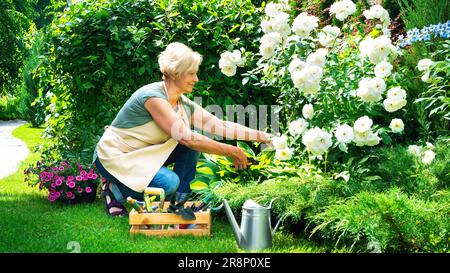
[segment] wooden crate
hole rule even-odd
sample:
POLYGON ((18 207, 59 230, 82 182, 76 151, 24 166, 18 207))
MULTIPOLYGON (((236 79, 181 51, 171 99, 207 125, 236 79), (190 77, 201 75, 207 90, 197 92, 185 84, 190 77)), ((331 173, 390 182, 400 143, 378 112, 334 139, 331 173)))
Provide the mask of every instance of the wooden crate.
MULTIPOLYGON (((157 235, 160 236, 188 235, 203 236, 210 236, 211 232, 211 215, 210 210, 195 212, 196 220, 185 220, 180 216, 173 213, 167 213, 167 209, 169 206, 169 202, 165 202, 162 214, 158 212, 148 213, 138 213, 133 209, 129 214, 129 222, 131 226, 130 234, 143 234, 151 236, 157 235), (196 226, 191 229, 181 229, 171 226, 174 225, 178 225, 180 224, 195 224, 196 226), (157 225, 158 229, 151 229, 152 225, 157 225), (160 228, 165 225, 164 229, 160 228)), ((185 206, 191 206, 193 202, 186 202, 185 206)), ((153 202, 153 205, 159 205, 159 202, 153 202)))

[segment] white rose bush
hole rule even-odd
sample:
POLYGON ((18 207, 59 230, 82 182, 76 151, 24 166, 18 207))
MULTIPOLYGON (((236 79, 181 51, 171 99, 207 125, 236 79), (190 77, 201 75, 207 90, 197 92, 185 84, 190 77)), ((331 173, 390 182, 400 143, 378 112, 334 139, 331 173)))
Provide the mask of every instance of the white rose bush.
POLYGON ((279 211, 294 223, 303 222, 306 233, 312 241, 316 233, 320 239, 331 239, 335 245, 342 244, 352 252, 354 247, 363 252, 399 251, 448 252, 448 232, 450 225, 448 218, 449 175, 450 139, 446 138, 444 129, 436 139, 425 115, 449 119, 448 93, 450 69, 448 58, 443 60, 442 55, 450 56, 450 42, 440 51, 441 55, 413 54, 399 45, 398 32, 391 34, 392 22, 388 11, 380 5, 346 0, 337 0, 329 6, 310 10, 308 4, 299 9, 289 8, 286 2, 270 2, 261 9, 260 39, 257 50, 253 49, 244 62, 242 72, 243 84, 250 83, 273 91, 279 111, 280 126, 267 150, 263 149, 259 156, 261 164, 249 168, 257 171, 258 181, 247 186, 229 185, 218 191, 222 198, 227 196, 240 204, 250 197, 267 201, 274 197, 280 197, 279 211), (422 91, 417 83, 430 87, 427 91, 422 91), (323 23, 313 12, 327 19, 323 23), (419 102, 428 105, 422 108, 416 106, 419 102), (431 222, 422 221, 424 214, 431 222))
MULTIPOLYGON (((407 90, 401 85, 401 77, 396 70, 395 61, 399 54, 398 49, 393 45, 389 29, 390 17, 387 11, 380 5, 375 5, 364 11, 359 11, 351 0, 341 0, 332 4, 328 12, 334 19, 331 24, 323 26, 317 17, 306 12, 301 12, 295 16, 287 4, 269 2, 265 7, 261 28, 262 36, 260 40, 259 52, 252 55, 257 66, 243 76, 260 78, 260 85, 278 88, 280 93, 278 102, 282 106, 287 122, 284 136, 288 136, 292 152, 278 158, 302 162, 325 158, 325 167, 328 153, 361 153, 361 149, 376 146, 383 142, 389 144, 393 137, 401 136, 405 126, 402 120, 408 101, 407 90), (357 27, 358 21, 353 20, 358 16, 374 27, 365 31, 357 27)), ((227 75, 234 75, 236 70, 222 72, 227 75)), ((223 67, 235 67, 225 61, 223 67)), ((427 68, 426 62, 420 65, 427 68)))

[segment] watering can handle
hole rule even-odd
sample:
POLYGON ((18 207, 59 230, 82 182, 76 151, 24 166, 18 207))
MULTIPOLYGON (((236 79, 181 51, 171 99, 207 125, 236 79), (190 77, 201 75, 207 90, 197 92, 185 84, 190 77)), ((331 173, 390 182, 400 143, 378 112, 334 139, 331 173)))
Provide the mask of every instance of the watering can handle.
POLYGON ((272 236, 274 236, 274 234, 278 228, 279 226, 279 225, 283 219, 283 218, 281 215, 277 222, 275 226, 272 230, 272 236))
POLYGON ((268 209, 272 209, 271 208, 273 201, 274 201, 279 198, 281 197, 276 197, 272 199, 269 204, 268 209))

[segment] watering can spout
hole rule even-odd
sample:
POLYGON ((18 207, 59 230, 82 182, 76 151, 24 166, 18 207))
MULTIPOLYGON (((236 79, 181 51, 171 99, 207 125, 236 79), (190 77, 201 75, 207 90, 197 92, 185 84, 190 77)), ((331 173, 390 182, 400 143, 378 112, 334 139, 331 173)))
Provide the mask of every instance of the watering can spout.
POLYGON ((223 199, 223 202, 225 209, 226 214, 228 219, 231 224, 235 238, 239 245, 241 245, 245 239, 244 235, 243 235, 231 209, 226 199, 223 199))

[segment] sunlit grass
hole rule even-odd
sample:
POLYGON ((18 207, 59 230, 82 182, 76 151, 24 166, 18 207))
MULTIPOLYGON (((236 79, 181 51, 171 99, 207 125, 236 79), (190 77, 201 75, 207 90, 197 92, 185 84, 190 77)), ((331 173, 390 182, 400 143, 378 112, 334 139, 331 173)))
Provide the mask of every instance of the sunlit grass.
MULTIPOLYGON (((32 128, 27 124, 19 127, 13 132, 14 136, 24 141, 30 150, 29 156, 21 164, 18 171, 11 175, 0 180, 0 252, 72 252, 72 241, 80 245, 80 252, 121 252, 143 252, 166 253, 195 252, 210 253, 217 252, 222 253, 245 252, 238 248, 228 221, 222 217, 213 217, 212 236, 208 237, 180 236, 176 237, 151 237, 142 235, 130 236, 128 218, 112 218, 105 213, 103 202, 99 198, 93 204, 69 205, 48 202, 45 192, 39 190, 35 187, 29 187, 24 181, 23 169, 29 164, 38 161, 39 155, 33 152, 33 147, 45 141, 39 137, 43 129, 32 128)), ((314 243, 302 238, 298 238, 278 230, 273 241, 273 247, 262 252, 324 252, 324 249, 317 247, 314 243)))

